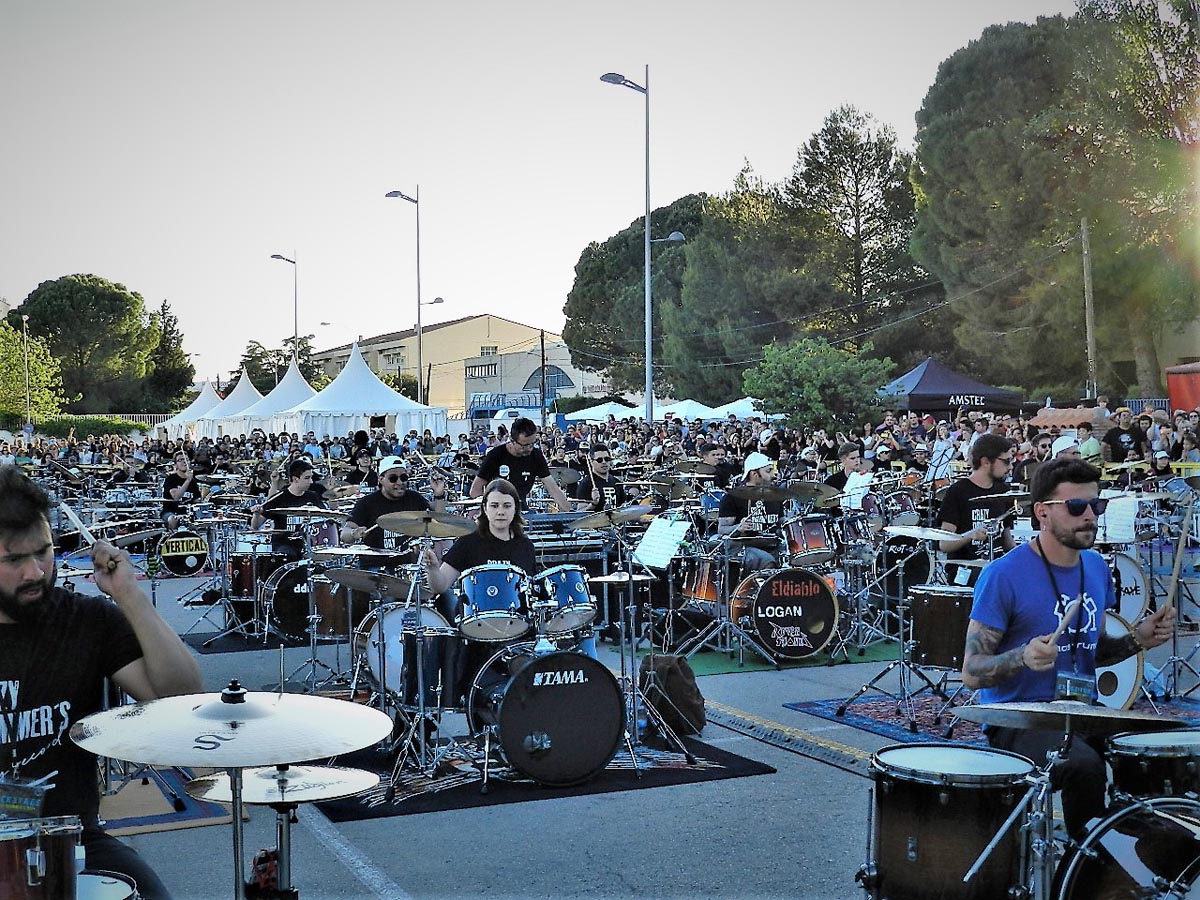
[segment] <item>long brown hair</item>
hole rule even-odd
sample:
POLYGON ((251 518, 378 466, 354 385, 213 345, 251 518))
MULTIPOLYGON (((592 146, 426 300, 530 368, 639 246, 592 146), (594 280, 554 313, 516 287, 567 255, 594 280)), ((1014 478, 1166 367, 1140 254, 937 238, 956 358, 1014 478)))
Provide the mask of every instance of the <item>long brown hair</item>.
POLYGON ((521 510, 522 503, 520 495, 514 485, 506 479, 497 478, 489 482, 482 494, 482 499, 480 511, 477 517, 477 531, 481 536, 486 538, 491 534, 486 511, 487 500, 490 493, 498 492, 513 498, 515 505, 515 514, 509 529, 513 536, 519 538, 524 536, 523 521, 521 510))

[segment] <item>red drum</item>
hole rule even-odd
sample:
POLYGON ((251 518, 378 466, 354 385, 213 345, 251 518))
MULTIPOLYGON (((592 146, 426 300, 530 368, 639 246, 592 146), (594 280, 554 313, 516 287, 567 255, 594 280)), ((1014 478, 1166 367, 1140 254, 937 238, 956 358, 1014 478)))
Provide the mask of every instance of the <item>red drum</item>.
POLYGON ((730 615, 734 622, 748 619, 763 646, 780 659, 801 659, 820 652, 831 638, 838 619, 839 608, 832 576, 823 576, 805 569, 764 570, 753 573, 739 584, 730 598, 730 615))
POLYGON ((867 528, 870 534, 878 535, 887 521, 886 513, 883 496, 869 491, 863 496, 861 506, 862 512, 866 517, 867 528))
POLYGON ((895 526, 914 526, 920 524, 920 516, 909 493, 905 491, 894 491, 884 496, 884 502, 887 518, 887 524, 895 526))
POLYGON ((784 525, 784 534, 787 544, 789 562, 794 566, 800 567, 813 565, 833 559, 836 554, 836 545, 832 523, 830 517, 824 514, 812 514, 789 520, 784 525))
POLYGON ((258 585, 264 582, 278 569, 287 563, 287 556, 281 553, 263 552, 261 553, 235 553, 230 555, 229 570, 229 579, 230 595, 235 598, 252 599, 256 596, 258 585))
POLYGON ((685 598, 698 601, 705 601, 714 604, 719 600, 724 579, 724 567, 716 561, 703 558, 689 560, 682 593, 685 598))
POLYGON ((916 644, 911 658, 917 665, 955 669, 961 669, 965 645, 965 640, 973 599, 972 588, 952 585, 921 584, 912 586, 909 591, 912 641, 916 644))
POLYGON ((0 896, 7 900, 76 900, 76 873, 82 867, 83 851, 80 841, 82 827, 78 816, 0 820, 0 896))
POLYGON ((322 549, 340 546, 340 534, 337 522, 332 520, 325 521, 310 521, 302 527, 307 531, 312 549, 322 549))
POLYGON ((901 474, 900 479, 900 483, 906 488, 919 488, 926 473, 916 469, 908 469, 901 474))

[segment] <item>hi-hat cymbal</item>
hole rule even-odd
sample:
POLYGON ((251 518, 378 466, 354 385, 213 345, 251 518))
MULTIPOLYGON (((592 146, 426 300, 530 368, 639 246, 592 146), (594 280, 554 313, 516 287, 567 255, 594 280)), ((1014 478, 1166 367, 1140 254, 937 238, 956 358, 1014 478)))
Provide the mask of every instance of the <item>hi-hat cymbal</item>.
POLYGON ((612 584, 616 585, 623 584, 648 582, 656 580, 655 576, 648 574, 634 573, 631 577, 629 573, 622 571, 618 571, 606 575, 593 577, 589 579, 589 583, 594 584, 612 584))
POLYGON ((375 744, 392 732, 392 718, 376 709, 342 700, 301 694, 245 692, 235 682, 223 692, 177 696, 117 707, 87 716, 70 728, 70 736, 79 746, 98 755, 156 766, 201 766, 221 768, 244 768, 324 758, 346 753, 375 744))
POLYGON ((345 587, 369 593, 376 592, 385 597, 402 598, 407 596, 411 583, 408 579, 404 579, 385 573, 352 568, 338 568, 328 570, 324 573, 327 578, 345 587))
POLYGON ((347 514, 336 510, 306 505, 295 507, 281 507, 268 511, 274 515, 278 515, 290 518, 346 518, 347 514))
MULTIPOLYGON (((256 805, 272 805, 327 801, 356 795, 376 786, 380 780, 377 774, 357 769, 306 765, 307 766, 259 767, 245 770, 242 775, 242 803, 256 805)), ((194 799, 228 804, 232 802, 232 792, 228 772, 223 772, 191 780, 184 788, 194 799)))
POLYGON ((437 538, 448 538, 457 537, 474 531, 476 526, 473 521, 459 516, 431 511, 404 511, 381 515, 376 522, 380 527, 390 532, 416 537, 428 535, 437 538))
POLYGON ((352 556, 357 558, 378 559, 393 559, 405 555, 406 551, 396 550, 381 550, 364 545, 349 545, 316 549, 312 551, 312 558, 320 560, 326 560, 342 558, 352 556))
POLYGON ((883 529, 889 536, 906 537, 921 540, 960 540, 961 535, 940 529, 918 526, 888 526, 883 529))
POLYGON ((1027 492, 1015 491, 1008 491, 1010 492, 987 494, 972 498, 968 501, 971 506, 989 506, 997 502, 1012 503, 1028 503, 1031 495, 1027 492))
POLYGON ((1130 731, 1163 730, 1187 724, 1181 720, 1153 713, 1096 706, 1069 700, 999 703, 958 707, 951 709, 956 717, 969 721, 1001 727, 1070 731, 1077 734, 1098 736, 1130 731))
POLYGON ((639 519, 653 511, 653 507, 642 505, 625 507, 593 513, 571 522, 571 528, 576 529, 592 529, 605 528, 634 521, 639 519))
POLYGON ((575 484, 581 480, 582 474, 579 470, 564 466, 550 467, 550 474, 560 486, 567 486, 575 484))

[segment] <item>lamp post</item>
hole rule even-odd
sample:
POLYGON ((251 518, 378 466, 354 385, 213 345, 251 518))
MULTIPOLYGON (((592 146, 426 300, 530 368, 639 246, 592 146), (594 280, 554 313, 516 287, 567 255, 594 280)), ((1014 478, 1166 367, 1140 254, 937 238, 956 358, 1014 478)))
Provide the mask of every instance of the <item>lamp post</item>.
POLYGON ((27 324, 30 318, 26 313, 21 316, 22 322, 24 353, 25 397, 26 403, 26 426, 32 425, 31 414, 30 366, 27 324))
POLYGON ((647 424, 653 423, 652 325, 651 274, 651 236, 650 171, 650 101, 648 63, 645 67, 644 87, 617 73, 606 73, 600 77, 603 82, 629 88, 643 94, 645 101, 645 224, 644 247, 644 317, 645 339, 645 418, 647 424))
MULTIPOLYGON (((287 262, 293 266, 293 291, 294 325, 293 335, 294 349, 298 341, 298 267, 295 259, 284 256, 280 254, 272 254, 270 258, 287 262)), ((294 250, 293 256, 296 255, 294 250)))
POLYGON ((397 190, 392 190, 385 194, 385 198, 400 199, 413 203, 416 208, 416 274, 417 308, 416 336, 417 344, 417 403, 426 404, 423 385, 423 353, 421 305, 420 242, 420 224, 419 185, 416 184, 413 197, 397 190))
POLYGON ((423 353, 423 340, 421 306, 441 304, 445 302, 443 297, 439 296, 428 302, 418 302, 417 313, 417 341, 418 363, 418 402, 427 403, 427 392, 424 386, 423 353))

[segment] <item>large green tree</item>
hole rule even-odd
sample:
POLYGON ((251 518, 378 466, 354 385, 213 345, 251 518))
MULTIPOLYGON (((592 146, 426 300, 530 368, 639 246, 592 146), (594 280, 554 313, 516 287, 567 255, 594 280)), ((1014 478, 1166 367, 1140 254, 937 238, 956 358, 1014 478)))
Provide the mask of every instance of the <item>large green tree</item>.
POLYGON ((785 414, 793 425, 809 428, 834 426, 848 428, 868 420, 882 406, 876 391, 890 380, 893 369, 892 361, 876 359, 838 348, 821 338, 803 338, 793 343, 766 347, 763 361, 745 372, 744 386, 746 393, 761 400, 764 412, 785 414))
POLYGON ((228 391, 236 386, 244 367, 252 383, 262 394, 269 393, 285 375, 295 355, 301 373, 314 389, 319 390, 331 380, 325 375, 319 363, 313 360, 312 335, 304 335, 297 338, 289 337, 283 340, 281 346, 272 349, 257 341, 249 341, 236 369, 232 371, 228 391))
POLYGON ((140 404, 143 380, 150 366, 150 358, 159 341, 160 333, 157 321, 145 311, 142 297, 124 286, 90 274, 76 274, 44 282, 34 289, 21 306, 21 312, 29 316, 29 332, 44 340, 59 363, 70 412, 128 412, 140 404))
POLYGON ((181 410, 187 401, 190 388, 195 379, 196 371, 183 349, 183 335, 178 326, 178 319, 171 310, 168 301, 164 300, 155 316, 160 332, 160 339, 150 358, 150 370, 143 384, 143 402, 138 411, 153 413, 175 412, 181 410))
MULTIPOLYGON (((602 243, 591 243, 584 249, 575 267, 576 279, 564 306, 566 321, 562 332, 576 366, 587 371, 606 371, 617 389, 637 388, 644 385, 644 307, 644 218, 640 218, 625 229, 602 243)), ((666 306, 678 305, 685 261, 683 246, 674 243, 652 244, 652 334, 662 334, 662 311, 666 306)), ((663 239, 676 230, 692 241, 702 232, 704 194, 693 194, 680 198, 667 207, 651 211, 652 239, 663 239)))
MULTIPOLYGON (((25 336, 19 327, 14 328, 9 322, 0 322, 0 415, 12 422, 25 421, 26 409, 25 336)), ((29 406, 35 421, 58 414, 64 401, 62 381, 57 361, 52 357, 45 343, 36 337, 30 336, 28 341, 29 361, 29 406)))

